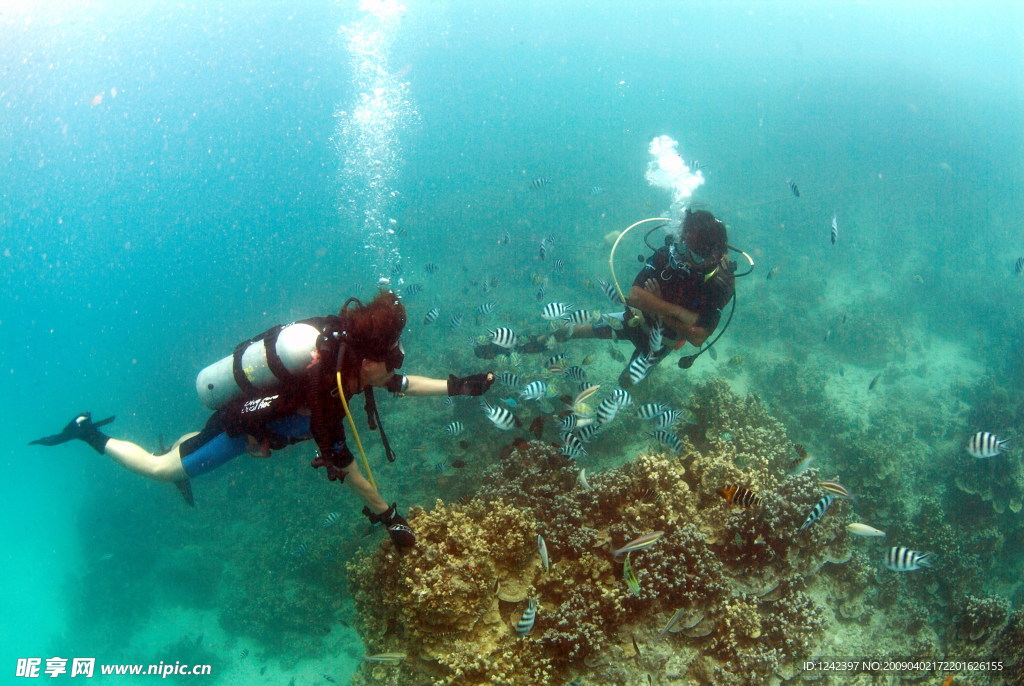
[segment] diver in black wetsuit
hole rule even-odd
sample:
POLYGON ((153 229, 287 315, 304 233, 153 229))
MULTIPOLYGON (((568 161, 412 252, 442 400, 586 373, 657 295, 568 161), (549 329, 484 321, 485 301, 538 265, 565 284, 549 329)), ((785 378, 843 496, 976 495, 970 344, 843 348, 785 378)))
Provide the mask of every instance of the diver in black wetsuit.
MULTIPOLYGON (((88 412, 76 416, 60 433, 30 442, 51 447, 77 438, 137 474, 157 480, 174 482, 192 505, 189 479, 219 466, 247 451, 252 457, 268 457, 272 451, 305 440, 314 439, 320 452, 311 465, 325 468, 329 480, 347 481, 367 504, 363 511, 373 524, 384 524, 399 551, 415 544, 415 538, 405 519, 397 513, 395 503, 389 506, 361 472, 346 443, 344 424, 348 398, 365 391, 372 429, 379 419, 371 390, 374 385, 402 395, 482 395, 494 381, 493 372, 446 380, 395 374, 405 360, 400 338, 406 322, 405 308, 395 294, 383 291, 367 306, 352 298, 337 316, 316 318, 274 329, 238 347, 234 359, 228 358, 235 397, 215 411, 202 431, 182 436, 163 454, 153 454, 134 443, 111 438, 99 430, 114 418, 93 422, 88 412), (266 350, 265 361, 276 379, 273 387, 256 388, 248 378, 252 370, 242 371, 243 350, 258 342, 266 350), (295 325, 312 327, 308 347, 289 357, 292 369, 277 355, 279 333, 295 325), (345 404, 341 400, 340 387, 344 389, 345 404)), ((386 452, 391 452, 382 430, 386 452)))
MULTIPOLYGON (((728 244, 726 226, 710 212, 703 210, 692 211, 688 209, 681 224, 678 238, 667 236, 665 245, 657 249, 634 279, 626 304, 640 312, 641 317, 630 311, 606 316, 600 322, 565 326, 553 333, 559 342, 572 338, 628 339, 636 346, 629 363, 646 354, 652 367, 686 343, 700 348, 718 326, 722 310, 735 295, 734 265, 727 258, 728 244), (663 349, 653 352, 650 347, 651 330, 660 323, 663 329, 663 349)), ((549 347, 548 336, 537 336, 526 340, 516 351, 523 353, 545 352, 549 347)), ((476 346, 477 357, 489 359, 508 351, 493 344, 476 346)), ((624 388, 632 385, 628 364, 618 380, 624 388)))

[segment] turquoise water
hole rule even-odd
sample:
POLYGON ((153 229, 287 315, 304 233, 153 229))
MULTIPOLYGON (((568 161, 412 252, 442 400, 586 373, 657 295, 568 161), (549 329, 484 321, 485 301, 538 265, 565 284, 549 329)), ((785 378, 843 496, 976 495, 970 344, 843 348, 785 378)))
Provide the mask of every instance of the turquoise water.
MULTIPOLYGON (((241 459, 194 484, 200 508, 187 512, 170 486, 144 482, 78 444, 48 450, 24 446, 84 409, 117 417, 111 433, 152 447, 202 425, 208 415, 194 396, 194 374, 245 339, 277 323, 336 310, 349 295, 370 298, 380 277, 425 288, 409 298, 408 371, 436 376, 487 369, 472 353, 473 339, 495 324, 542 332, 539 305, 558 300, 608 310, 593 282, 607 277, 607 233, 666 211, 672 197, 644 180, 650 139, 669 134, 685 159, 702 161, 706 182, 693 197, 728 222, 731 242, 753 255, 759 270, 739 282, 737 312, 715 364, 702 357, 690 378, 726 377, 739 390, 769 394, 778 381, 768 369, 786 358, 813 371, 840 417, 901 415, 934 454, 944 455, 978 429, 1019 439, 1019 413, 1000 424, 977 408, 930 405, 935 397, 975 399, 966 389, 992 377, 1007 407, 1021 406, 1021 287, 1012 265, 1023 252, 1024 13, 1012 3, 871 3, 649 3, 623 10, 620 3, 409 3, 400 21, 377 22, 354 3, 229 3, 166 7, 153 3, 10 3, 0 10, 0 154, 4 178, 0 207, 4 402, 5 536, 0 598, 2 670, 20 657, 93 656, 112 663, 175 660, 174 650, 217 657, 216 675, 268 667, 270 676, 348 674, 361 653, 339 561, 367 542, 356 499, 305 466, 310 452, 296 447, 270 464, 241 459), (309 608, 276 649, 263 639, 289 612, 234 612, 246 574, 267 571, 291 594, 332 598, 322 609, 309 608), (345 39, 359 27, 382 31, 392 49, 365 58, 390 78, 368 79, 345 39), (352 119, 361 94, 384 87, 370 121, 352 119), (327 535, 317 528, 326 513, 341 510, 343 523, 327 535), (499 309, 477 325, 472 310, 488 300, 499 309), (302 539, 315 549, 298 563, 287 552, 302 539), (539 240, 550 235, 556 244, 546 261, 538 259, 539 240), (431 306, 443 309, 435 326, 420 323, 431 306), (828 242, 833 212, 840 223, 839 243, 828 242), (537 301, 535 277, 548 280, 545 299, 537 301), (445 324, 454 312, 465 315, 459 330, 445 324), (734 369, 724 363, 738 353, 747 359, 734 369), (862 391, 880 373, 878 394, 862 391)), ((463 454, 478 463, 497 458, 492 444, 503 441, 467 400, 451 409, 432 399, 382 405, 391 438, 404 451, 400 468, 383 465, 375 440, 369 442, 386 498, 427 506, 466 487, 452 467, 433 468, 463 454), (470 424, 469 447, 455 450, 439 430, 455 417, 470 424)), ((812 426, 793 399, 773 399, 795 440, 835 451, 827 426, 812 426)), ((643 243, 634 235, 617 257, 619 279, 631 281, 643 243)), ((597 465, 622 461, 618 446, 643 447, 645 438, 624 425, 614 457, 595 448, 597 465)), ((619 369, 598 343, 585 343, 604 382, 612 384, 619 369)), ((1008 513, 987 522, 1017 541, 1019 516, 1008 513)), ((653 373, 663 381, 681 373, 670 360, 653 373)), ((1019 571, 1022 560, 1007 551, 1004 564, 1019 571)))

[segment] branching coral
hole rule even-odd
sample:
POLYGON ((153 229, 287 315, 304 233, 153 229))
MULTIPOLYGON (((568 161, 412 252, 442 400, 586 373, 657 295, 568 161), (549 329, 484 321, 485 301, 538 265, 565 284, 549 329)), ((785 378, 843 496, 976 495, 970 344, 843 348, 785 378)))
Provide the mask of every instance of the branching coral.
MULTIPOLYGON (((410 656, 399 669, 401 684, 546 684, 592 672, 614 655, 633 654, 636 634, 662 634, 665 641, 706 650, 688 652, 693 674, 713 675, 718 683, 758 683, 805 654, 822 627, 821 612, 800 589, 803 574, 814 574, 825 562, 841 562, 850 557, 843 503, 836 503, 823 519, 799 535, 797 529, 823 493, 811 475, 785 477, 791 449, 784 430, 753 396, 742 400, 719 381, 702 386, 697 413, 706 428, 699 450, 687 440, 682 458, 646 453, 614 470, 592 475, 588 491, 577 482, 577 466, 549 444, 517 442, 485 474, 485 484, 471 502, 447 505, 439 501, 431 511, 414 510, 409 516, 419 545, 399 559, 388 544, 348 565, 367 647, 374 651, 403 650, 410 656), (630 553, 638 587, 632 592, 623 579, 625 558, 611 552, 654 530, 665 533, 654 545, 630 553), (763 499, 756 508, 731 507, 717 491, 728 483, 743 483, 763 499), (538 598, 539 608, 532 632, 520 638, 514 630, 529 598, 538 598), (544 537, 551 565, 545 572, 537 553, 536 534, 544 537), (674 612, 680 626, 662 630, 674 612)), ((355 683, 369 683, 371 667, 365 667, 355 683)))
POLYGON ((1001 596, 978 597, 968 594, 964 599, 962 607, 956 621, 957 634, 969 643, 977 644, 985 642, 1002 630, 1008 619, 1010 610, 1010 602, 1001 596))

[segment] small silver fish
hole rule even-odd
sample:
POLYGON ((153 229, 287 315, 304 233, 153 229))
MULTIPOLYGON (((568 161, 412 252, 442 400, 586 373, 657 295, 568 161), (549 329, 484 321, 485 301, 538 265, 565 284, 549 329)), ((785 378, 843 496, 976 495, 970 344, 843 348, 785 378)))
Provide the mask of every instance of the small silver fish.
POLYGON ((845 527, 851 533, 859 536, 868 537, 883 537, 887 534, 884 532, 865 524, 857 522, 852 522, 845 527))
POLYGON ((528 604, 516 626, 516 632, 520 637, 524 636, 530 632, 534 626, 538 603, 537 599, 533 598, 528 601, 528 604))
POLYGON ((538 534, 537 541, 538 552, 545 572, 549 572, 550 568, 549 556, 545 540, 542 536, 538 534))
POLYGON ((362 655, 361 660, 365 662, 384 664, 397 664, 405 659, 407 655, 401 652, 390 652, 388 653, 384 653, 369 655, 362 655))
POLYGON ((594 490, 588 482, 586 475, 586 468, 580 470, 578 477, 578 482, 583 489, 587 491, 592 491, 594 490))
POLYGON ((665 531, 657 531, 645 534, 629 542, 621 548, 611 551, 613 556, 617 557, 631 552, 643 550, 652 546, 665 535, 665 531))

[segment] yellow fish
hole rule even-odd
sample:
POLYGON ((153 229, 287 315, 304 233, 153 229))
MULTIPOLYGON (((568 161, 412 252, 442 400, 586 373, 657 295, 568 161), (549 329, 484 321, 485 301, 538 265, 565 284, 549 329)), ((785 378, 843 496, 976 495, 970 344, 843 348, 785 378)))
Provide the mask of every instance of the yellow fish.
POLYGON ((639 581, 638 580, 630 560, 630 554, 627 553, 623 569, 623 578, 631 593, 638 595, 640 591, 639 581))

